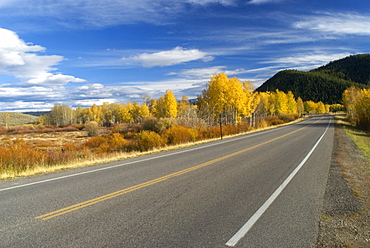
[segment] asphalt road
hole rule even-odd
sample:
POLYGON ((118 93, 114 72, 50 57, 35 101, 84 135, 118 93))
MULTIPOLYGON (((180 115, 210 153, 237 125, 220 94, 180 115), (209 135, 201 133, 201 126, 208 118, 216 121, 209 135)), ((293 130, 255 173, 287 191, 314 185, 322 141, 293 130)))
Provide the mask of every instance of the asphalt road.
POLYGON ((0 182, 0 247, 229 247, 311 247, 315 245, 320 215, 332 152, 333 136, 333 127, 330 116, 317 116, 296 124, 270 130, 171 151, 88 167, 32 177, 0 182))

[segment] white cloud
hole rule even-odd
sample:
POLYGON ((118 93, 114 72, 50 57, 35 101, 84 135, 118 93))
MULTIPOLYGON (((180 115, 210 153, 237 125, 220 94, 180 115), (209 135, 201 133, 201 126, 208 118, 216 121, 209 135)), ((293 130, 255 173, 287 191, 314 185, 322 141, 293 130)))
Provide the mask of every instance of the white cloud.
POLYGON ((27 52, 32 52, 43 51, 44 49, 43 47, 26 44, 23 40, 19 39, 18 35, 14 32, 6 29, 0 28, 0 68, 3 67, 22 65, 26 64, 25 63, 22 55, 27 52))
POLYGON ((71 82, 85 82, 85 80, 68 75, 64 75, 59 73, 55 74, 50 72, 56 69, 53 67, 65 59, 61 56, 55 55, 39 55, 35 53, 46 50, 42 46, 27 44, 14 32, 10 30, 0 28, 0 73, 12 75, 21 80, 23 85, 27 85, 32 86, 32 85, 51 86, 65 85, 71 82))
POLYGON ((318 66, 320 66, 326 64, 331 61, 346 57, 350 55, 349 53, 337 53, 333 54, 297 54, 294 56, 284 57, 264 62, 265 63, 271 63, 278 64, 282 67, 290 67, 295 69, 298 66, 302 68, 308 68, 312 69, 318 66))
POLYGON ((193 79, 210 79, 211 76, 215 73, 219 74, 223 72, 230 76, 241 74, 248 72, 247 70, 241 68, 233 70, 229 70, 225 69, 228 67, 224 66, 214 66, 216 67, 200 68, 184 70, 183 70, 178 73, 174 72, 169 73, 166 75, 179 75, 177 76, 193 79))
POLYGON ((236 0, 187 0, 187 2, 188 2, 195 5, 198 4, 200 5, 215 4, 215 3, 220 4, 227 6, 231 5, 235 5, 236 0))
POLYGON ((295 28, 303 29, 307 29, 326 33, 337 34, 347 34, 366 35, 370 35, 370 15, 364 15, 353 13, 317 13, 320 15, 314 16, 309 16, 305 20, 294 23, 295 28))
POLYGON ((272 3, 281 2, 285 0, 252 0, 247 3, 252 4, 257 4, 255 5, 259 4, 272 3))
POLYGON ((206 62, 213 60, 213 56, 208 56, 207 53, 201 51, 197 49, 193 49, 187 50, 181 47, 177 47, 171 50, 148 54, 149 53, 144 53, 131 58, 132 60, 137 61, 145 67, 165 66, 169 66, 187 62, 201 59, 206 62))
POLYGON ((10 111, 8 112, 15 111, 19 112, 38 111, 49 111, 52 107, 53 109, 54 104, 50 103, 46 103, 42 101, 24 101, 18 100, 20 101, 8 102, 0 102, 0 109, 2 109, 2 111, 10 111))
POLYGON ((211 4, 220 4, 226 6, 234 5, 237 0, 178 0, 174 1, 162 0, 105 0, 96 1, 76 0, 63 0, 55 1, 33 0, 8 0, 4 3, 0 0, 0 7, 6 11, 10 11, 21 18, 28 17, 45 17, 54 24, 77 28, 86 27, 102 27, 125 24, 131 24, 140 22, 161 24, 170 22, 173 16, 186 10, 189 4, 196 6, 205 6, 211 4))

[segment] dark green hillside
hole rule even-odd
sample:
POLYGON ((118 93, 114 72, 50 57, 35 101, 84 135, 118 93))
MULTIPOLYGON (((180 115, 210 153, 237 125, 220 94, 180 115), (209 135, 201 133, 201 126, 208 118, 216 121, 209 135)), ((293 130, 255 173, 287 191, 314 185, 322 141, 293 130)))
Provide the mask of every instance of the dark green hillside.
POLYGON ((365 54, 363 55, 357 55, 348 57, 337 61, 331 62, 327 65, 308 72, 304 72, 295 70, 288 70, 280 71, 258 88, 257 91, 274 91, 278 89, 285 92, 292 91, 296 97, 300 97, 305 101, 311 100, 316 102, 321 101, 327 104, 342 103, 342 94, 344 90, 353 85, 354 85, 360 88, 369 88, 370 70, 370 55, 365 54))
POLYGON ((330 63, 324 66, 323 66, 311 71, 320 72, 332 75, 346 80, 351 81, 362 84, 370 85, 370 54, 361 54, 359 55, 353 55, 330 63))
POLYGON ((0 112, 0 126, 6 126, 6 125, 10 126, 23 125, 23 124, 36 123, 38 122, 38 117, 33 116, 25 114, 13 112, 0 112))

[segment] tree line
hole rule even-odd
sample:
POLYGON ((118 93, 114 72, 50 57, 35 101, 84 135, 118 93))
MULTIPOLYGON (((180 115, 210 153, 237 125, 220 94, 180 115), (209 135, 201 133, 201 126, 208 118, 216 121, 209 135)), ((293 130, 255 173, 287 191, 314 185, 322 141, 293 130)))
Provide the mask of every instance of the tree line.
POLYGON ((177 101, 172 91, 168 90, 158 99, 152 99, 148 96, 144 96, 144 102, 140 104, 136 102, 129 102, 125 104, 115 103, 104 103, 100 107, 95 104, 91 107, 84 108, 80 107, 74 109, 64 104, 56 104, 52 109, 48 115, 45 115, 40 118, 40 123, 61 126, 66 126, 73 123, 84 124, 92 121, 96 122, 101 126, 109 127, 115 124, 125 123, 130 124, 140 123, 147 118, 166 119, 176 119, 181 125, 191 127, 197 125, 201 125, 212 126, 220 123, 225 124, 239 124, 242 120, 246 120, 253 124, 257 118, 258 120, 267 116, 275 116, 282 117, 289 115, 301 116, 305 114, 320 113, 324 113, 330 111, 330 107, 335 105, 327 105, 322 102, 304 101, 299 97, 297 99, 291 91, 286 92, 277 90, 273 91, 259 92, 255 91, 251 81, 246 81, 242 82, 236 77, 229 78, 225 73, 214 74, 210 79, 206 87, 198 98, 195 104, 189 102, 187 97, 183 96, 181 101, 177 101))
POLYGON ((345 90, 343 94, 343 101, 349 120, 355 124, 359 127, 366 130, 370 130, 370 89, 361 89, 353 86, 345 90))

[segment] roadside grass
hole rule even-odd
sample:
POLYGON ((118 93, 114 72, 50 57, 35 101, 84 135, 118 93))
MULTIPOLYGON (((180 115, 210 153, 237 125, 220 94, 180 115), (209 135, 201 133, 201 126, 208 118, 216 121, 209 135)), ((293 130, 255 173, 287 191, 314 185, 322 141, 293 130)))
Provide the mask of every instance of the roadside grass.
MULTIPOLYGON (((366 158, 369 163, 370 163, 370 131, 367 131, 359 129, 347 121, 345 116, 341 115, 337 115, 339 116, 336 116, 337 123, 342 125, 346 133, 353 141, 356 145, 362 152, 363 154, 366 158)), ((370 170, 370 167, 368 167, 368 170, 370 170)))

